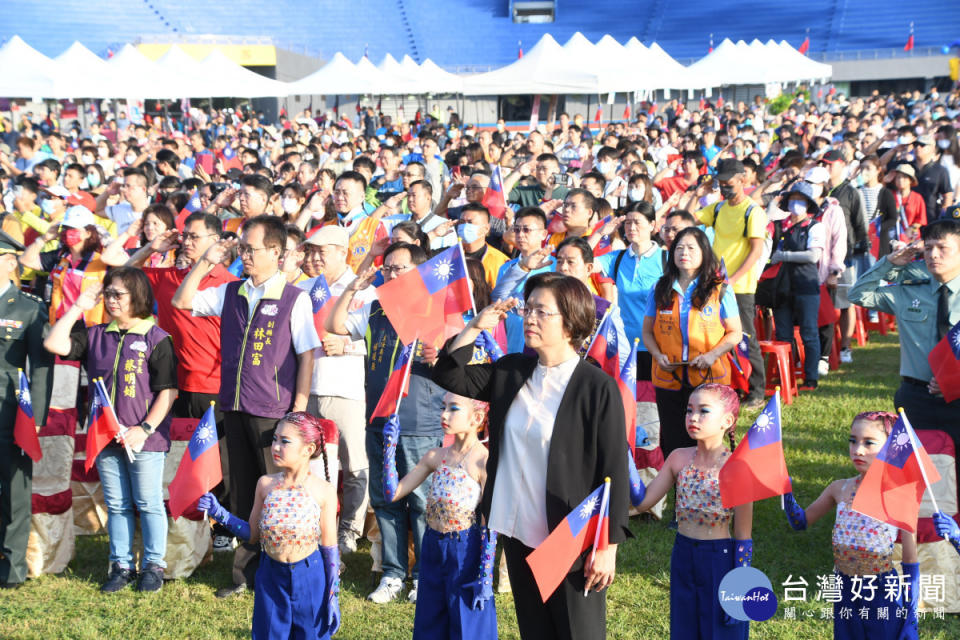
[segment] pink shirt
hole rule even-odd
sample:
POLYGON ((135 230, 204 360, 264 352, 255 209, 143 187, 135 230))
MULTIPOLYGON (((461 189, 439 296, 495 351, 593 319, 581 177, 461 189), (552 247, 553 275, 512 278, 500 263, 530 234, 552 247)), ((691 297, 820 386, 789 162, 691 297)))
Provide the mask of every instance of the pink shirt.
POLYGON ((831 273, 838 273, 843 271, 845 267, 844 262, 846 256, 847 240, 847 231, 843 211, 838 201, 832 197, 827 197, 818 220, 823 225, 825 240, 824 252, 818 265, 819 280, 822 285, 831 273))

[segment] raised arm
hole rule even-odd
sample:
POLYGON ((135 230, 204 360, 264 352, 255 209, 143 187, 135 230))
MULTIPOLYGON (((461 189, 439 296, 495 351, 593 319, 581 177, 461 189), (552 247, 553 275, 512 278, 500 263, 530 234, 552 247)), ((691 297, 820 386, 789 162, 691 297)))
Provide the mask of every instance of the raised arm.
POLYGON ((236 238, 222 239, 210 246, 190 271, 175 293, 171 301, 173 308, 185 310, 192 310, 193 299, 198 290, 200 284, 207 275, 214 269, 217 264, 221 264, 232 248, 240 241, 236 238))

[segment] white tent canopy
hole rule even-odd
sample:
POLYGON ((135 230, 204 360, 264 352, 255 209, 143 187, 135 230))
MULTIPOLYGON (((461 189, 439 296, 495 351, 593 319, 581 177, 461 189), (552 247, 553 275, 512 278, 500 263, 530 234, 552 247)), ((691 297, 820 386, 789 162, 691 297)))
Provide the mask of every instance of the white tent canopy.
POLYGON ((579 70, 576 61, 548 33, 521 58, 506 66, 495 70, 465 77, 463 93, 467 95, 565 94, 597 93, 599 85, 599 78, 596 74, 579 70))
POLYGON ((170 97, 231 97, 237 95, 237 87, 228 87, 219 78, 206 76, 199 70, 199 62, 176 45, 172 45, 156 62, 156 65, 175 80, 175 85, 167 87, 164 93, 170 97))
POLYGON ((79 42, 75 41, 71 46, 53 60, 59 79, 52 98, 82 98, 86 97, 105 98, 120 98, 132 95, 137 96, 143 95, 143 89, 135 88, 142 83, 142 76, 118 75, 114 67, 85 47, 79 42))
POLYGON ((219 90, 211 96, 268 97, 285 95, 288 89, 287 84, 258 74, 236 63, 230 59, 218 49, 214 49, 211 53, 198 64, 197 68, 202 75, 215 81, 219 90))
POLYGON ((795 82, 827 78, 832 75, 832 68, 828 65, 813 62, 795 50, 789 51, 772 41, 765 44, 756 39, 749 45, 742 40, 735 43, 726 38, 713 51, 690 66, 689 70, 714 80, 711 86, 761 84, 795 82))
POLYGON ((407 93, 405 83, 400 79, 395 79, 374 66, 365 58, 355 65, 341 53, 337 52, 323 68, 307 76, 288 85, 287 95, 353 95, 376 94, 386 95, 407 93))
MULTIPOLYGON (((463 79, 462 77, 444 70, 434 63, 431 59, 428 58, 420 65, 422 89, 429 93, 461 93, 463 89, 463 79)), ((414 61, 405 55, 405 60, 409 59, 412 63, 414 61)))
POLYGON ((35 98, 51 97, 55 92, 57 77, 53 61, 31 47, 18 36, 14 36, 0 48, 0 83, 0 96, 12 97, 35 98))
POLYGON ((180 91, 177 86, 178 80, 176 76, 146 57, 135 47, 126 43, 114 56, 107 60, 106 64, 110 67, 110 76, 115 79, 120 86, 117 90, 119 97, 128 98, 173 98, 180 97, 180 91))

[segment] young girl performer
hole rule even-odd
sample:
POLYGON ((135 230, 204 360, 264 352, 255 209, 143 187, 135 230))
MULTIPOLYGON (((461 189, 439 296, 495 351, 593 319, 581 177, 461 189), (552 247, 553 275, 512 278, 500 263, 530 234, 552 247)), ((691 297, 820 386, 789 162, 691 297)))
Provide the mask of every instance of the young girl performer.
POLYGON ((325 475, 329 475, 323 432, 323 421, 304 412, 291 412, 278 423, 273 439, 272 454, 279 473, 261 476, 257 485, 254 505, 248 523, 225 510, 211 493, 203 494, 198 503, 198 509, 206 510, 211 517, 225 526, 239 539, 252 543, 261 542, 262 551, 256 576, 252 634, 253 639, 300 637, 329 639, 340 627, 339 592, 339 555, 337 543, 337 502, 335 485, 310 473, 310 460, 322 455, 325 475))
MULTIPOLYGON (((671 558, 670 605, 671 638, 678 640, 730 640, 748 638, 748 623, 733 620, 723 611, 718 598, 719 584, 726 573, 738 566, 749 566, 752 558, 752 502, 730 509, 723 509, 719 489, 719 471, 735 447, 734 436, 739 409, 737 393, 729 386, 710 383, 697 387, 691 394, 686 411, 686 430, 697 446, 675 449, 668 457, 662 469, 647 489, 638 510, 642 512, 652 507, 675 485, 678 531, 671 558), (734 540, 730 536, 730 517, 734 516, 734 540), (730 451, 723 444, 724 435, 729 438, 730 451)), ((644 493, 643 485, 632 481, 632 485, 644 493)))
POLYGON ((841 600, 834 602, 834 637, 839 639, 908 640, 918 638, 915 595, 919 581, 919 567, 915 534, 900 529, 903 553, 903 583, 897 578, 892 559, 898 528, 854 511, 851 506, 858 488, 870 465, 884 444, 897 419, 895 414, 887 412, 864 412, 855 417, 850 429, 849 454, 858 476, 833 481, 806 510, 801 508, 791 492, 784 495, 784 508, 791 527, 798 531, 805 529, 836 506, 836 518, 833 529, 832 544, 837 577, 837 586, 841 591, 841 600), (895 610, 907 606, 907 616, 901 616, 895 610), (855 593, 850 588, 858 583, 865 585, 855 593), (842 609, 849 609, 854 615, 840 615, 842 609), (869 611, 865 620, 859 611, 865 608, 869 611), (867 597, 874 586, 873 597, 867 597))
POLYGON ((492 582, 496 535, 478 523, 477 511, 486 477, 487 448, 478 441, 478 432, 486 423, 488 404, 447 392, 441 422, 444 433, 456 436, 451 446, 431 449, 398 484, 395 458, 399 427, 394 419, 384 426, 384 494, 391 503, 409 494, 433 474, 426 506, 426 528, 421 547, 421 564, 413 636, 414 640, 461 640, 466 638, 481 640, 497 638, 497 619, 492 597, 492 582))

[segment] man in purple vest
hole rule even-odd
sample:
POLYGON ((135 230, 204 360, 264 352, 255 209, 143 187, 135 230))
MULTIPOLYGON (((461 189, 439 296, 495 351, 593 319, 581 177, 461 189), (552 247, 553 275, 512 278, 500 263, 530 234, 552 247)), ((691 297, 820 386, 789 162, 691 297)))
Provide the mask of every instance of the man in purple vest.
MULTIPOLYGON (((171 300, 175 308, 191 310, 194 316, 219 316, 221 320, 220 344, 222 359, 219 405, 223 413, 229 465, 231 510, 240 518, 248 518, 253 506, 257 480, 262 475, 276 471, 269 451, 277 421, 289 411, 306 411, 309 396, 315 349, 322 346, 313 322, 312 307, 308 293, 288 283, 280 269, 286 241, 286 228, 279 217, 260 215, 247 220, 242 227, 240 239, 222 240, 211 246, 191 270, 171 300), (199 285, 235 244, 248 279, 198 291, 199 285)), ((257 546, 244 544, 237 548, 234 559, 233 586, 218 590, 217 597, 225 597, 242 592, 249 585, 252 589, 258 551, 257 546)))

